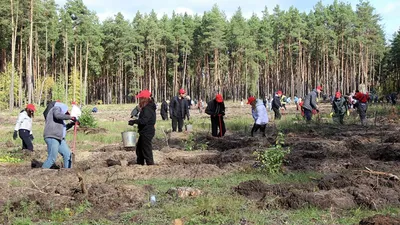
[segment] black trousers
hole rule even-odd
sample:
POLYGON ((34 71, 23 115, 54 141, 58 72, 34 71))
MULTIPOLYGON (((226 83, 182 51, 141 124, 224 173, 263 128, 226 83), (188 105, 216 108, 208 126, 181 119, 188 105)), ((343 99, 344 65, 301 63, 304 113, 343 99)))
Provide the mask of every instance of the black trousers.
POLYGON ((163 113, 161 114, 162 120, 168 120, 168 116, 166 112, 165 114, 163 113))
POLYGON ((256 132, 257 132, 259 128, 261 131, 262 133, 263 131, 263 137, 267 136, 265 134, 266 128, 266 124, 262 125, 261 125, 254 123, 253 127, 251 131, 251 136, 253 136, 255 131, 256 132))
POLYGON ((172 120, 172 131, 175 132, 176 132, 177 128, 178 125, 178 132, 182 132, 183 122, 183 118, 179 117, 174 117, 173 115, 172 120))
POLYGON ((358 109, 361 122, 361 123, 363 126, 366 122, 366 112, 368 108, 368 107, 367 103, 359 103, 358 105, 358 109))
POLYGON ((304 108, 304 113, 307 121, 311 121, 312 119, 312 111, 308 109, 304 108))
POLYGON ((224 124, 223 116, 211 116, 212 135, 212 136, 216 137, 220 137, 224 136, 224 135, 226 131, 225 122, 224 124))
POLYGON ((140 135, 138 141, 136 148, 137 162, 137 164, 144 165, 145 163, 148 165, 154 165, 154 162, 152 150, 152 138, 155 136, 149 136, 151 137, 144 135, 140 135))
POLYGON ((33 151, 33 146, 32 141, 30 137, 30 131, 25 129, 20 129, 19 132, 19 136, 22 140, 22 147, 23 149, 27 149, 31 151, 33 151))
POLYGON ((281 118, 281 114, 279 108, 272 108, 275 114, 275 120, 280 120, 281 118))

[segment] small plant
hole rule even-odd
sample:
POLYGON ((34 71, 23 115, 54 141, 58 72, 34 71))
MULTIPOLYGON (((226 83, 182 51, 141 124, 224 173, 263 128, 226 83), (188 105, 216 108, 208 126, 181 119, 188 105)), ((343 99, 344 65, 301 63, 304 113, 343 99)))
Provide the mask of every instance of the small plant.
POLYGON ((275 174, 280 173, 282 169, 282 165, 287 154, 290 153, 290 148, 283 148, 282 146, 284 143, 284 134, 280 132, 277 137, 276 140, 276 144, 273 146, 264 150, 256 151, 255 154, 257 156, 257 160, 260 165, 260 167, 258 167, 264 171, 265 171, 269 174, 275 174))
POLYGON ((87 108, 82 110, 82 114, 80 118, 79 116, 79 123, 81 127, 92 128, 96 128, 97 126, 97 122, 92 113, 90 109, 87 108))
POLYGON ((5 155, 0 157, 0 162, 14 163, 18 163, 24 161, 20 158, 17 158, 9 155, 5 155))
POLYGON ((195 138, 193 134, 191 134, 187 137, 189 138, 184 142, 185 146, 185 150, 188 151, 193 151, 195 147, 195 138))

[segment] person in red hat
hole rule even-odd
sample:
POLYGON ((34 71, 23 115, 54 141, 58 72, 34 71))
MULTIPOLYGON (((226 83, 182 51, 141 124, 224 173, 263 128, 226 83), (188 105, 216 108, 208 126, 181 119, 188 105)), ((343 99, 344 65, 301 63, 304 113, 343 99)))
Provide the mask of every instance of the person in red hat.
POLYGON ((274 112, 275 116, 275 120, 280 120, 281 118, 280 108, 282 107, 281 102, 281 98, 282 94, 283 94, 281 90, 280 90, 276 92, 273 98, 272 103, 272 109, 274 112))
POLYGON ((366 85, 364 84, 360 84, 359 89, 360 90, 356 90, 356 92, 353 98, 356 100, 357 100, 356 106, 359 113, 361 124, 362 125, 364 126, 367 125, 366 112, 368 108, 369 93, 367 91, 366 85))
POLYGON ((215 98, 207 103, 207 107, 205 111, 206 114, 210 115, 212 130, 212 136, 217 137, 221 137, 225 135, 226 129, 223 117, 224 117, 225 113, 225 107, 222 95, 221 94, 217 94, 215 98))
POLYGON ((156 105, 152 100, 150 91, 146 90, 142 90, 136 97, 139 101, 139 108, 140 112, 138 118, 139 119, 131 120, 127 123, 132 126, 135 124, 138 124, 138 131, 140 135, 136 146, 137 164, 142 165, 154 165, 154 162, 152 150, 152 140, 155 135, 156 111, 156 105))
POLYGON ((188 121, 190 116, 189 111, 189 106, 187 101, 185 98, 185 93, 186 93, 184 89, 180 89, 179 91, 179 95, 172 98, 170 102, 169 109, 170 117, 172 121, 172 132, 176 132, 176 131, 178 127, 178 132, 182 132, 183 122, 183 121, 186 117, 188 121))
POLYGON ((33 151, 33 146, 32 142, 34 138, 32 132, 32 118, 34 117, 34 113, 36 110, 35 106, 32 104, 28 104, 25 109, 22 110, 19 115, 16 124, 14 128, 13 139, 16 140, 18 135, 22 141, 22 149, 26 149, 30 151, 33 151))
POLYGON ((317 99, 318 94, 320 94, 323 90, 321 86, 317 86, 317 88, 312 91, 304 98, 304 102, 302 107, 304 110, 304 112, 307 122, 311 121, 313 113, 313 109, 316 113, 319 113, 319 110, 316 99, 317 99))
POLYGON ((334 122, 337 123, 344 124, 344 117, 346 114, 348 110, 348 105, 346 100, 342 95, 340 91, 336 92, 334 99, 332 103, 332 109, 333 113, 332 117, 334 122))

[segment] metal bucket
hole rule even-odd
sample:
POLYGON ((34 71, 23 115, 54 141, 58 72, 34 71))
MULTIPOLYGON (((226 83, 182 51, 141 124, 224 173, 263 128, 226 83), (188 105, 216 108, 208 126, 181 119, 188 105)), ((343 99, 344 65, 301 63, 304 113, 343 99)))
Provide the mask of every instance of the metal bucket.
POLYGON ((122 135, 123 146, 126 147, 135 147, 136 143, 136 139, 137 133, 132 131, 126 131, 121 133, 122 135))
POLYGON ((192 132, 193 130, 193 126, 191 124, 187 124, 189 125, 186 125, 186 131, 188 132, 192 132))

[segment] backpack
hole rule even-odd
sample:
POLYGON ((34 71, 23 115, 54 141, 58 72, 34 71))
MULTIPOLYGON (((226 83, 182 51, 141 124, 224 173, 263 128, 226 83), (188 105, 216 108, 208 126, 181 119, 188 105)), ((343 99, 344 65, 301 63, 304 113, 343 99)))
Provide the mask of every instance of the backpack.
POLYGON ((48 103, 46 108, 43 113, 43 115, 45 119, 45 121, 49 112, 54 106, 56 102, 57 101, 52 101, 48 103))

